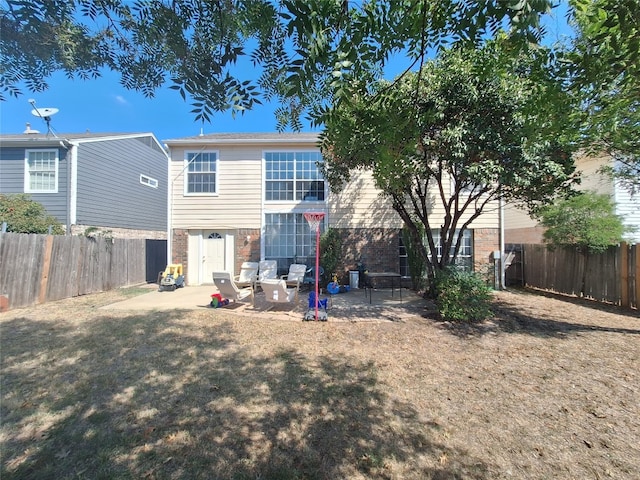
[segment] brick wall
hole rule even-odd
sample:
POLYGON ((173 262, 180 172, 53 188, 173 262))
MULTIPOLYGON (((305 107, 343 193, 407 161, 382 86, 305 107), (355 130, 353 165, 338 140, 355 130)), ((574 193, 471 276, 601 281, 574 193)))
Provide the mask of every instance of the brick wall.
POLYGON ((478 273, 481 277, 485 279, 488 284, 495 285, 495 267, 493 252, 500 249, 499 234, 499 229, 484 229, 474 229, 473 234, 473 248, 474 272, 478 273))
POLYGON ((479 271, 485 265, 489 263, 493 264, 493 252, 500 249, 499 234, 499 229, 474 229, 473 234, 474 267, 474 270, 479 271))
POLYGON ((260 259, 260 229, 239 229, 235 238, 235 271, 239 272, 243 262, 248 261, 258 262, 260 259))
POLYGON ((348 271, 357 269, 358 262, 362 262, 368 271, 387 272, 399 272, 399 230, 378 228, 374 229, 358 228, 354 229, 337 229, 340 233, 342 244, 343 261, 339 268, 340 280, 348 284, 348 271))
POLYGON ((539 244, 544 243, 543 238, 544 227, 531 227, 527 228, 505 229, 505 243, 539 244))
POLYGON ((183 273, 187 279, 188 263, 188 238, 189 240, 188 230, 180 229, 174 229, 172 232, 172 253, 171 264, 182 264, 183 268, 183 273))
MULTIPOLYGON (((356 228, 354 229, 338 229, 342 244, 342 261, 338 268, 338 275, 341 283, 349 283, 348 271, 357 269, 358 262, 362 262, 369 271, 381 272, 386 271, 399 272, 399 229, 388 229, 378 228, 374 229, 356 228)), ((490 271, 493 264, 492 252, 499 249, 499 229, 474 229, 474 270, 480 272, 490 271)), ((243 261, 260 261, 260 229, 239 229, 235 238, 235 271, 239 271, 243 261)), ((186 277, 188 269, 188 230, 173 229, 172 263, 181 263, 186 277)))
MULTIPOLYGON (((239 272, 242 263, 246 261, 260 261, 260 229, 239 229, 235 237, 235 271, 239 272)), ((188 269, 188 238, 189 240, 188 230, 176 229, 172 233, 172 263, 176 264, 181 263, 183 266, 183 271, 186 278, 188 269)))

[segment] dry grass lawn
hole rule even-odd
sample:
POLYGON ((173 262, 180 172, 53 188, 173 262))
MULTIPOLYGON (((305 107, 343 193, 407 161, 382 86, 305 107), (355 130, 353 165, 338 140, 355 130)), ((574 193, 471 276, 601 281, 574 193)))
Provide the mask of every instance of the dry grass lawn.
POLYGON ((460 328, 436 320, 427 308, 401 321, 320 323, 268 320, 258 315, 246 317, 218 310, 150 312, 105 311, 97 308, 125 297, 127 290, 77 298, 1 314, 2 384, 1 479, 607 479, 636 479, 640 477, 640 315, 590 303, 528 292, 497 292, 493 319, 473 328, 460 328))

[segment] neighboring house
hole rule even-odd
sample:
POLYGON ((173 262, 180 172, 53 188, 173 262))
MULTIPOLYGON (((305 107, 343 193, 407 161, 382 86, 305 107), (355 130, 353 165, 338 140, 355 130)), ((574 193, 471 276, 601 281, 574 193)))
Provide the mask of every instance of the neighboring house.
POLYGON ((89 133, 77 134, 40 134, 28 129, 22 134, 0 135, 0 193, 6 194, 27 193, 34 200, 44 205, 48 213, 54 216, 73 234, 82 234, 91 226, 116 237, 166 239, 168 208, 168 156, 152 133, 102 134, 89 133))
MULTIPOLYGON (((584 191, 589 190, 597 193, 610 195, 616 206, 616 214, 621 216, 625 225, 636 230, 625 239, 631 243, 640 243, 640 192, 632 196, 628 188, 613 179, 609 176, 600 172, 602 167, 611 166, 612 159, 608 156, 581 156, 576 159, 576 167, 581 176, 581 183, 577 188, 584 191)), ((543 243, 544 228, 534 219, 530 217, 526 211, 508 206, 505 210, 505 242, 511 244, 528 244, 543 243)))
MULTIPOLYGON (((387 201, 380 197, 370 174, 359 174, 337 195, 331 193, 316 164, 322 160, 317 143, 317 135, 308 133, 244 133, 240 134, 212 134, 166 140, 170 158, 170 193, 171 199, 169 249, 172 262, 183 264, 187 282, 192 285, 212 283, 212 272, 220 269, 237 273, 243 260, 277 259, 279 273, 286 273, 291 262, 315 265, 315 232, 311 231, 303 216, 307 211, 320 211, 326 214, 321 230, 330 227, 339 230, 342 242, 343 258, 340 275, 357 268, 357 263, 362 262, 371 271, 390 271, 408 274, 406 254, 401 241, 402 221, 387 201)), ((480 217, 466 234, 462 255, 477 268, 491 261, 491 254, 499 248, 498 208, 480 217)))

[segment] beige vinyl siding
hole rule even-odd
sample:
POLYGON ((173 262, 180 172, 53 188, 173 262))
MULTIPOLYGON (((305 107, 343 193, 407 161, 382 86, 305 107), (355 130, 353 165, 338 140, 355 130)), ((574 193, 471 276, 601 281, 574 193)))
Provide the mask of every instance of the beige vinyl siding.
POLYGON ((505 208, 505 228, 509 229, 532 228, 537 226, 538 222, 529 216, 529 214, 524 210, 516 207, 512 205, 506 205, 505 208))
POLYGON ((371 172, 356 172, 351 180, 339 194, 329 194, 329 217, 331 226, 337 228, 402 228, 402 221, 398 215, 391 207, 389 201, 379 196, 379 190, 375 187, 371 172))
POLYGON ((202 146, 195 146, 187 148, 180 147, 172 149, 171 174, 173 197, 172 224, 173 228, 184 229, 213 228, 261 228, 262 184, 262 148, 250 146, 218 146, 208 145, 204 151, 218 151, 217 177, 217 191, 215 195, 184 195, 185 169, 185 151, 200 151, 202 146))
MULTIPOLYGON (((331 226, 338 228, 401 228, 403 223, 399 216, 393 209, 389 201, 379 195, 380 191, 375 187, 371 172, 358 172, 339 194, 331 194, 329 204, 331 226)), ((493 202, 487 206, 484 213, 471 224, 470 228, 498 228, 499 215, 498 202, 493 202)), ((439 226, 444 218, 444 210, 438 201, 430 217, 430 223, 439 226)))
MULTIPOLYGON (((594 191, 600 194, 614 195, 613 184, 609 177, 600 173, 599 170, 608 163, 609 159, 607 156, 587 156, 583 154, 575 159, 576 169, 579 173, 581 178, 581 183, 575 189, 585 191, 594 191)), ((537 227, 539 224, 535 219, 531 218, 525 210, 512 206, 505 207, 505 229, 517 229, 537 227)))
POLYGON ((599 170, 610 162, 610 158, 605 156, 591 157, 584 156, 576 159, 576 168, 580 173, 581 179, 581 183, 577 188, 583 191, 590 190, 601 194, 614 195, 614 190, 613 182, 610 177, 599 172, 599 170))

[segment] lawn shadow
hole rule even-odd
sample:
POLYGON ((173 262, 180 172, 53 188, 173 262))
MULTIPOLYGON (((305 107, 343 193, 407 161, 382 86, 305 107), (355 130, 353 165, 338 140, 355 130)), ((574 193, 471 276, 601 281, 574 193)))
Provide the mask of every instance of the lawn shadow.
POLYGON ((76 325, 40 320, 24 316, 3 323, 2 350, 3 362, 2 397, 3 479, 94 478, 144 478, 327 479, 355 477, 390 478, 398 467, 403 478, 487 478, 490 465, 462 450, 453 450, 439 441, 438 426, 408 403, 394 400, 379 381, 375 363, 324 355, 310 355, 290 347, 270 350, 260 343, 240 344, 234 336, 233 321, 219 320, 194 325, 191 311, 155 311, 144 315, 98 316, 76 325), (445 451, 457 462, 443 465, 416 460, 422 458, 436 458, 445 451))
POLYGON ((450 322, 441 320, 434 314, 427 316, 454 335, 461 337, 478 337, 490 334, 526 334, 538 337, 550 337, 563 338, 587 332, 598 332, 636 335, 640 334, 640 323, 634 328, 612 326, 609 322, 601 321, 598 316, 590 313, 612 314, 628 320, 640 320, 640 312, 627 310, 622 308, 585 299, 564 296, 542 291, 526 289, 509 292, 526 300, 536 296, 542 302, 550 302, 551 307, 543 309, 544 318, 539 314, 533 315, 526 306, 509 301, 502 300, 498 297, 492 301, 493 318, 480 322, 450 322), (584 321, 568 320, 563 303, 570 303, 572 307, 585 309, 584 321))

